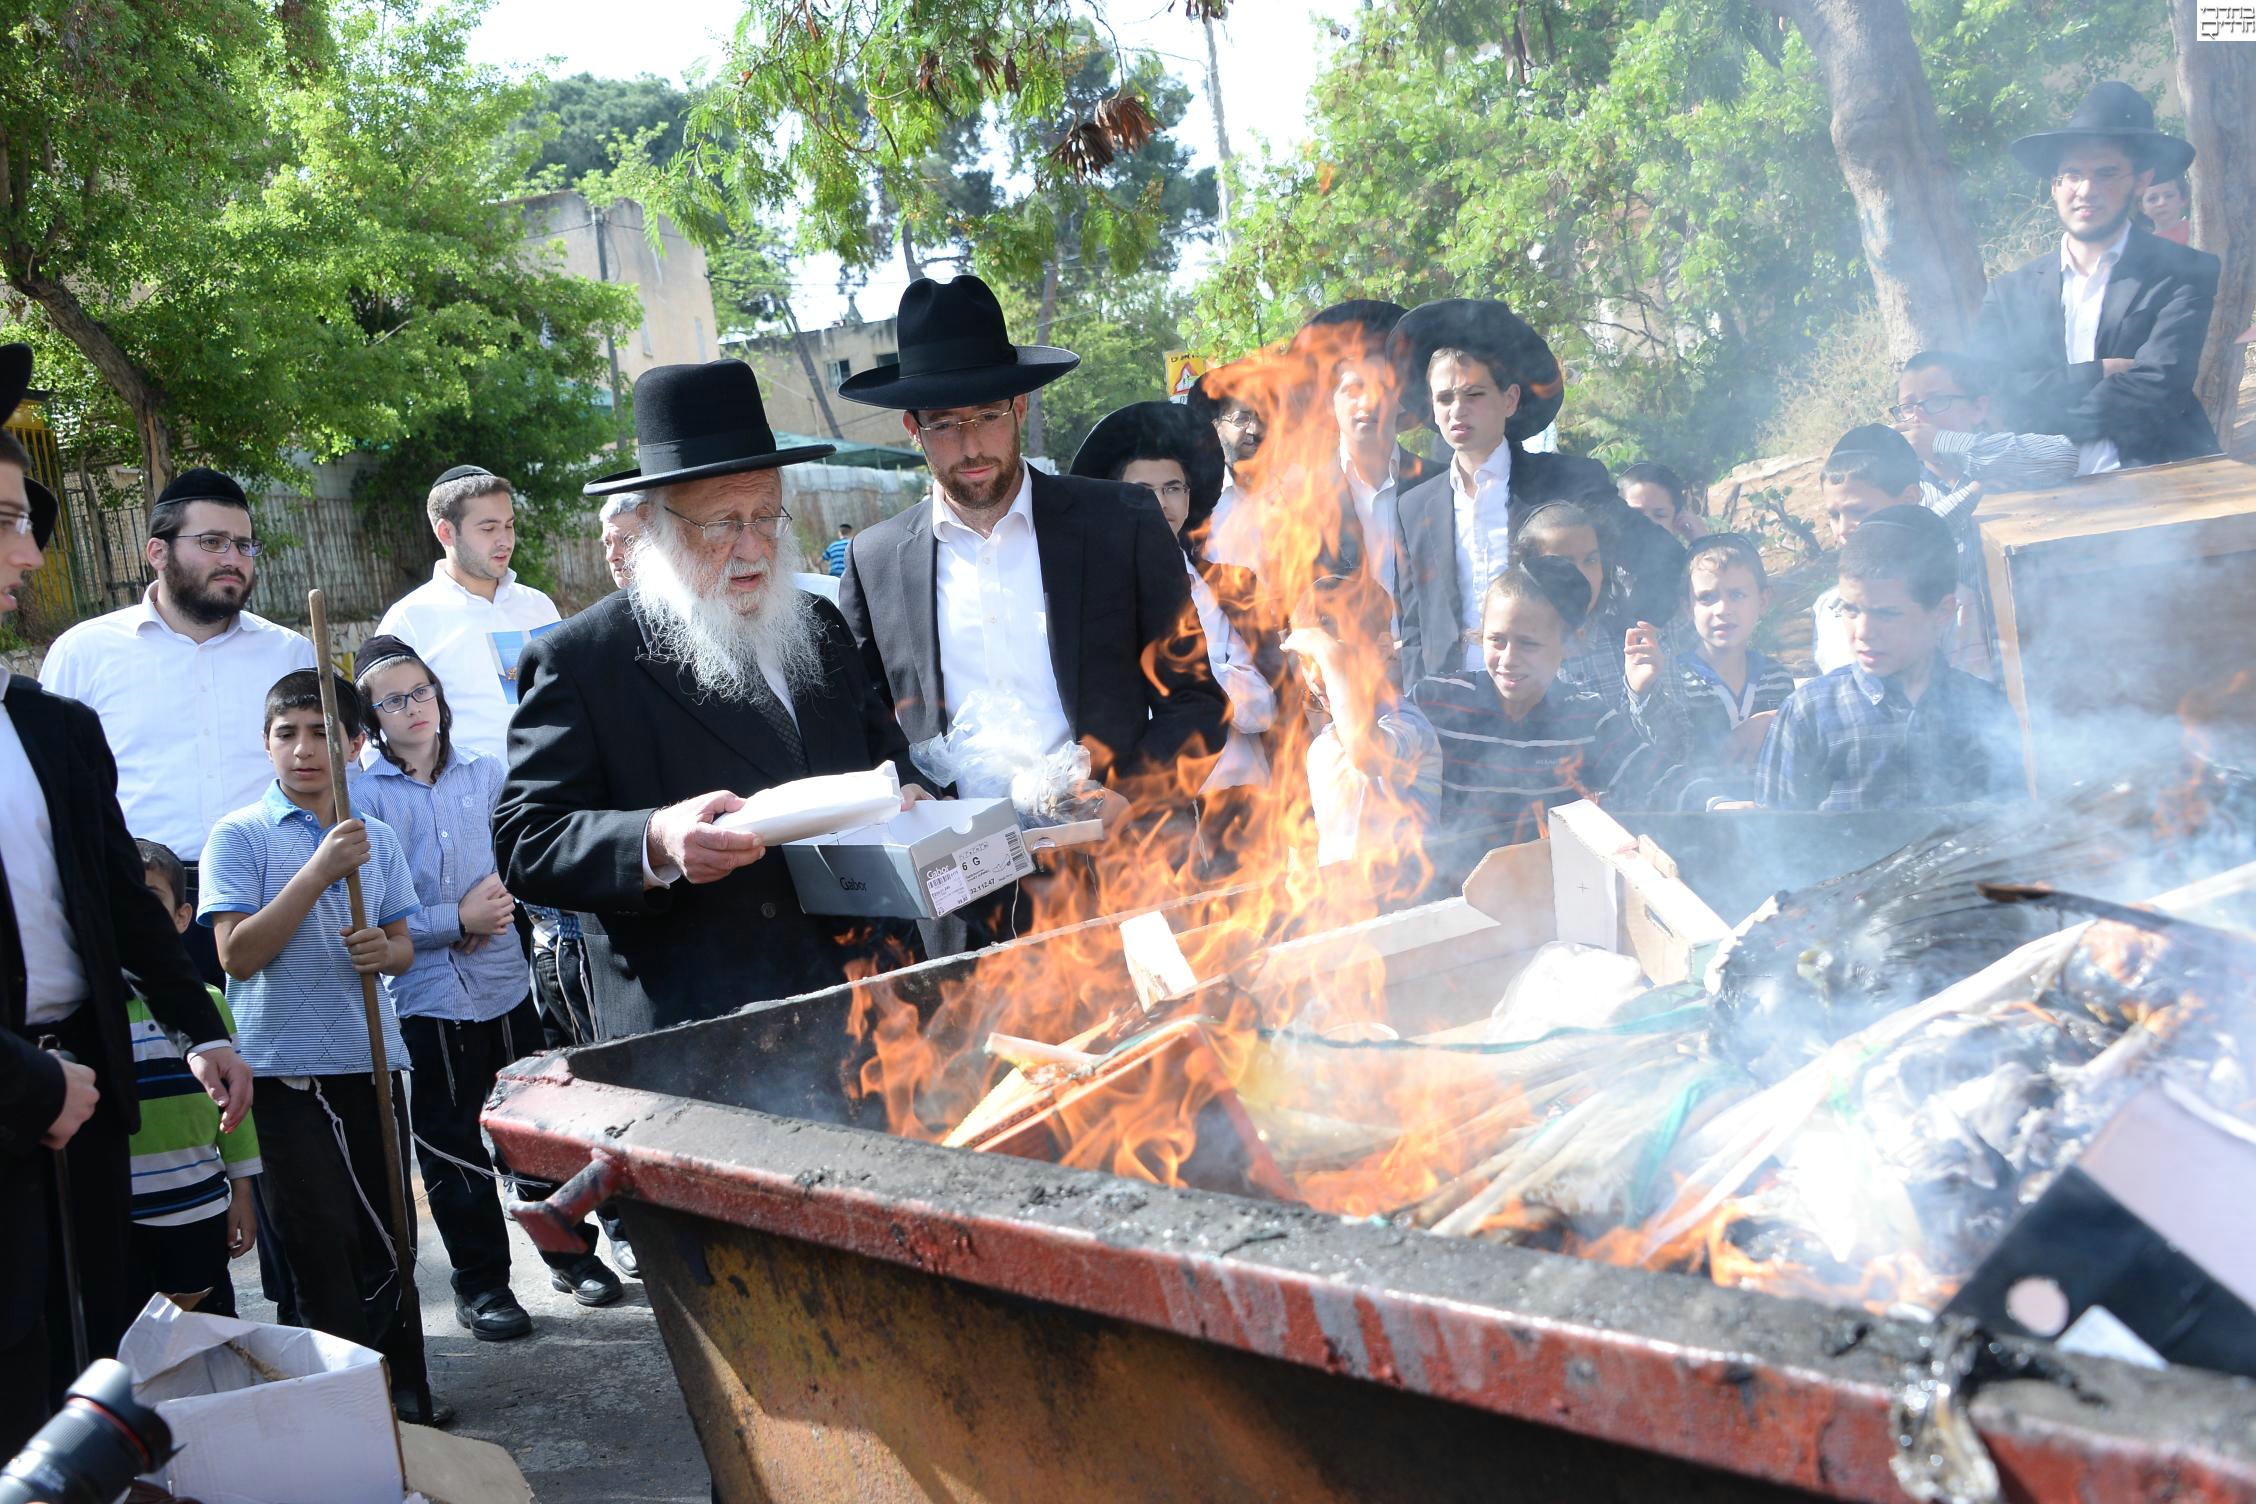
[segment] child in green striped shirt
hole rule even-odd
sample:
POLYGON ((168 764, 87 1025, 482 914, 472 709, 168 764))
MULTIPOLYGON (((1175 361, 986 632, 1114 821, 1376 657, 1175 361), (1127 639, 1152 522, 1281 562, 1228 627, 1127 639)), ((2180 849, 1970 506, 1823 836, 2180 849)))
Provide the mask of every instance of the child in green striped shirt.
MULTIPOLYGON (((135 1310, 153 1293, 179 1295, 208 1290, 197 1309, 230 1317, 237 1312, 228 1262, 256 1242, 251 1178, 260 1172, 259 1148, 249 1115, 230 1133, 219 1132, 219 1112, 189 1072, 184 1053, 190 1042, 162 1028, 136 997, 127 1007, 134 1052, 141 1127, 130 1139, 132 1190, 128 1267, 135 1310)), ((185 902, 185 875, 178 857, 162 844, 140 840, 145 882, 184 932, 193 921, 193 908, 185 902)), ((231 1034, 236 1026, 220 990, 213 988, 213 1001, 231 1034)))

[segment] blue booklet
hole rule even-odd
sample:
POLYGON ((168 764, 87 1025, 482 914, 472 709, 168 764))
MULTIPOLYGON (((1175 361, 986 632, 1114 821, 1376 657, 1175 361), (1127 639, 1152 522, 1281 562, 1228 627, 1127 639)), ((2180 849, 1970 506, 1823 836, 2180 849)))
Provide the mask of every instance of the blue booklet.
POLYGON ((518 667, 524 649, 533 639, 553 629, 561 622, 548 624, 528 630, 497 631, 488 634, 494 654, 502 692, 506 703, 513 706, 519 702, 518 667))

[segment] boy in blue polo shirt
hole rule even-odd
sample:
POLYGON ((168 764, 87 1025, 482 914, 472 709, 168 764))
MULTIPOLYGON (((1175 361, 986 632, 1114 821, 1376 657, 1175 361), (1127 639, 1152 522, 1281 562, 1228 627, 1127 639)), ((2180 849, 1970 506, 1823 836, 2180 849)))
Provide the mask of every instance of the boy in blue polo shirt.
MULTIPOLYGON (((388 1359, 396 1409, 406 1421, 434 1422, 414 1286, 396 1278, 395 1238, 414 1249, 414 1227, 393 1228, 360 975, 402 975, 415 958, 406 920, 419 909, 413 881, 396 835, 378 820, 333 822, 333 791, 317 670, 299 670, 276 681, 264 706, 263 740, 277 779, 258 804, 223 817, 204 848, 199 918, 213 928, 244 1057, 258 1077, 264 1199, 306 1325, 379 1350, 388 1359), (368 924, 352 927, 345 878, 358 869, 368 924)), ((390 1003, 379 989, 378 1002, 398 1129, 409 1121, 399 1070, 409 1057, 390 1003)), ((351 684, 338 677, 334 688, 341 733, 357 739, 363 723, 361 701, 351 684)))

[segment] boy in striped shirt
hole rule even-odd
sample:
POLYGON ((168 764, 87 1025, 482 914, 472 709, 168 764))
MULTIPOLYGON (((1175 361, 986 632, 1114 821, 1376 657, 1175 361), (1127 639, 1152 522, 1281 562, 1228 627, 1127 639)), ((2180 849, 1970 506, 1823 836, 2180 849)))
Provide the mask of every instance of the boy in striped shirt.
MULTIPOLYGON (((232 1317, 237 1311, 228 1261, 251 1250, 256 1240, 252 1178, 260 1173, 259 1143, 250 1115, 231 1132, 220 1131, 220 1113, 188 1071, 184 1052, 188 1042, 160 1025, 138 997, 126 1007, 135 1056, 141 1127, 130 1139, 132 1191, 128 1262, 135 1311, 155 1292, 177 1297, 205 1291, 197 1310, 232 1317)), ((176 929, 184 933, 193 921, 193 907, 185 901, 185 871, 177 855, 161 843, 139 839, 145 884, 172 915, 176 929)), ((233 1033, 235 1023, 219 988, 210 992, 223 1024, 233 1033)))

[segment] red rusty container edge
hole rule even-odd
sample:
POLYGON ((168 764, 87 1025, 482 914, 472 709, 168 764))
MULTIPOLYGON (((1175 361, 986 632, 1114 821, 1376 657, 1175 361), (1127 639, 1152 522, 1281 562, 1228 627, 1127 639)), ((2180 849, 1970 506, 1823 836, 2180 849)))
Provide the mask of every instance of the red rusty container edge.
MULTIPOLYGON (((1303 1208, 1145 1185, 1011 1157, 974 1155, 870 1132, 579 1079, 554 1055, 511 1067, 489 1102, 484 1123, 516 1169, 553 1180, 601 1169, 601 1196, 615 1195, 1333 1372, 1839 1498, 1902 1500, 1891 1471, 1890 1399, 1917 1350, 1922 1327, 1662 1274, 1334 1218, 1303 1208)), ((1999 1382, 1980 1392, 1973 1413, 2012 1499, 2256 1500, 2256 1383, 2189 1370, 2156 1371, 2050 1353, 2075 1383, 1999 1382)))

